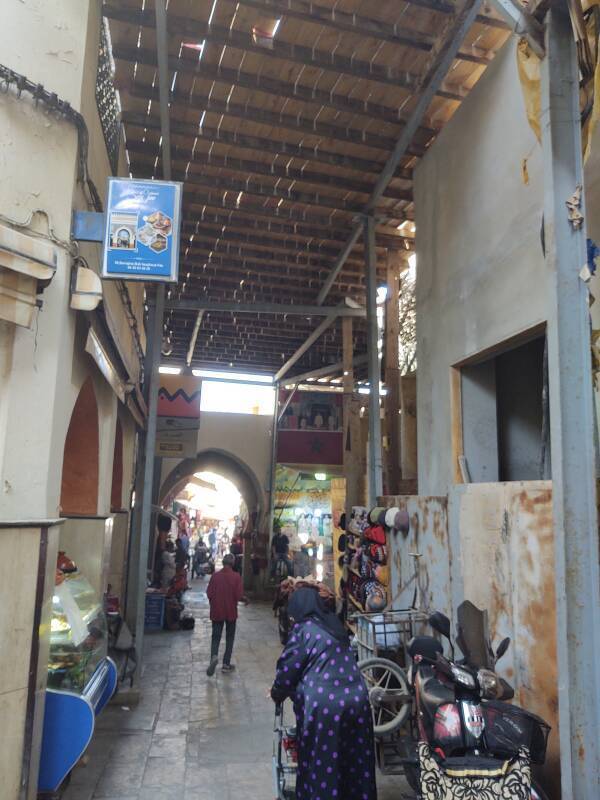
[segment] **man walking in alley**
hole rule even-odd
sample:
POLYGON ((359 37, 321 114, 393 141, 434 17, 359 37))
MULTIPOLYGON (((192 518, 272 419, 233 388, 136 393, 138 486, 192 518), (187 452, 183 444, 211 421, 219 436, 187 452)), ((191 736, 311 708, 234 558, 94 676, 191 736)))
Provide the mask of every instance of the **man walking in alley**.
POLYGON ((212 624, 211 656, 207 676, 213 676, 218 663, 218 654, 223 628, 226 628, 226 644, 222 669, 226 673, 231 672, 236 668, 231 662, 238 614, 237 605, 240 600, 247 604, 247 599, 243 594, 242 577, 234 571, 235 557, 230 554, 223 556, 223 568, 212 575, 207 590, 207 594, 210 604, 210 617, 212 624))

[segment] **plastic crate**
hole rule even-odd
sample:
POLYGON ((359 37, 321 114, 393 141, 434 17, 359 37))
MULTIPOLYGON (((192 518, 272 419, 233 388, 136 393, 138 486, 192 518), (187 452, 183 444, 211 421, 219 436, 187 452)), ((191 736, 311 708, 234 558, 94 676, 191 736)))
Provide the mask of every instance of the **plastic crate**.
POLYGON ((147 593, 145 599, 145 611, 144 626, 146 631, 158 630, 162 630, 164 625, 165 603, 165 595, 158 593, 147 593))

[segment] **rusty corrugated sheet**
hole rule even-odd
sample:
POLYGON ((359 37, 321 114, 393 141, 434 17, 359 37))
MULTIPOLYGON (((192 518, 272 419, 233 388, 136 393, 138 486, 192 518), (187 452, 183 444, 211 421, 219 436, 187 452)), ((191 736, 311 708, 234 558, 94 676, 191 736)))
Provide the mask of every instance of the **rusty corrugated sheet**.
POLYGON ((466 598, 489 611, 491 636, 496 644, 505 636, 511 636, 512 646, 499 664, 499 671, 515 688, 515 702, 545 719, 552 727, 547 762, 543 770, 544 785, 551 799, 560 797, 554 567, 554 552, 551 481, 456 485, 451 488, 449 497, 393 496, 381 497, 382 505, 406 508, 412 524, 408 535, 390 534, 390 586, 395 608, 409 607, 412 602, 415 589, 413 552, 419 552, 419 589, 427 606, 443 611, 455 621, 457 604, 466 598))

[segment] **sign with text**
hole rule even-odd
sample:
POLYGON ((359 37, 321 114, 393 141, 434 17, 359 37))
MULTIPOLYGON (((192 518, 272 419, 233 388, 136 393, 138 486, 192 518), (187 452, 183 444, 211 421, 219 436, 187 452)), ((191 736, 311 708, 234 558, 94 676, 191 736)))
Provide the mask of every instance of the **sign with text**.
POLYGON ((182 183, 174 182, 111 178, 108 182, 107 205, 105 216, 105 227, 102 278, 164 282, 176 282, 178 278, 179 246, 181 213, 182 183))

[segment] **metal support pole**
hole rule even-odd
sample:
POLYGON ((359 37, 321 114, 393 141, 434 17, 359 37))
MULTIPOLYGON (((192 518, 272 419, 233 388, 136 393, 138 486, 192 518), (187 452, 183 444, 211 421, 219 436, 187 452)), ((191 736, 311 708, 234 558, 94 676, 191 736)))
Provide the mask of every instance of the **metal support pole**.
POLYGON ((343 355, 343 449, 344 475, 346 484, 345 491, 345 506, 346 520, 350 520, 353 505, 362 505, 364 501, 364 474, 362 468, 363 460, 360 456, 361 450, 361 430, 359 404, 355 390, 354 376, 353 339, 353 322, 351 318, 343 318, 342 323, 343 355))
MULTIPOLYGON (((141 555, 142 507, 143 507, 145 458, 147 439, 147 430, 139 430, 138 435, 138 441, 136 457, 135 496, 135 504, 133 509, 131 533, 128 551, 128 562, 126 622, 134 635, 136 630, 138 609, 140 602, 144 602, 144 590, 139 588, 139 567, 141 555)), ((144 400, 147 407, 149 402, 150 380, 154 355, 155 342, 152 336, 148 336, 144 364, 144 379, 143 390, 144 400)), ((150 305, 148 313, 148 320, 147 331, 153 331, 155 327, 156 313, 156 305, 150 305)))
POLYGON ((369 462, 368 501, 370 505, 375 505, 377 496, 381 495, 383 491, 380 404, 380 367, 378 347, 377 290, 375 236, 375 219, 371 216, 367 216, 364 223, 364 245, 366 260, 367 334, 367 345, 368 373, 370 386, 369 401, 369 462))
POLYGON ((277 419, 277 423, 279 424, 283 418, 285 412, 290 404, 297 389, 298 384, 294 383, 286 400, 278 414, 277 419))
MULTIPOLYGON (((275 398, 272 428, 271 457, 269 475, 269 502, 268 531, 268 559, 270 568, 271 554, 271 541, 273 534, 274 511, 275 503, 275 487, 276 471, 277 449, 277 435, 279 416, 279 384, 275 384, 275 398)), ((294 394, 296 387, 293 387, 290 397, 294 394)))
POLYGON ((397 494, 401 475, 400 448, 400 417, 399 412, 401 405, 400 393, 399 338, 400 331, 399 310, 400 275, 401 263, 397 254, 388 253, 387 276, 387 292, 385 318, 384 350, 385 354, 384 376, 387 392, 384 399, 385 417, 385 431, 387 439, 386 464, 386 494, 397 494))
POLYGON ((546 57, 542 64, 542 141, 544 165, 545 243, 549 282, 548 345, 552 475, 553 482, 558 680, 562 797, 569 800, 596 800, 600 795, 600 634, 597 617, 600 607, 598 524, 596 505, 593 396, 592 389, 588 289, 578 275, 587 258, 585 217, 576 225, 569 218, 566 202, 578 188, 581 192, 581 213, 585 215, 579 100, 579 74, 575 43, 566 3, 554 1, 546 21, 546 57))
POLYGON ((145 611, 145 594, 147 575, 152 513, 152 496, 157 424, 157 414, 159 383, 159 371, 163 326, 164 304, 164 286, 157 287, 156 307, 152 330, 150 332, 152 339, 152 358, 148 380, 148 412, 143 474, 143 495, 141 499, 141 514, 137 584, 137 601, 135 635, 138 664, 140 664, 143 656, 144 621, 145 611))

